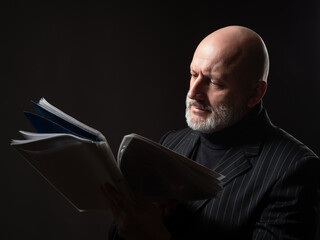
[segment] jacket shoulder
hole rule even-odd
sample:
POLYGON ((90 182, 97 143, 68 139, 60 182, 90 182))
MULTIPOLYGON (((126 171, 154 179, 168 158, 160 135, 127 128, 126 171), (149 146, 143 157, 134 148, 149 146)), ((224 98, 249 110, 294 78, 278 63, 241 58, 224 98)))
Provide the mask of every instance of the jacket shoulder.
POLYGON ((308 157, 319 158, 311 149, 299 140, 281 128, 277 127, 274 127, 273 132, 274 130, 273 139, 274 143, 276 143, 272 145, 279 146, 283 146, 282 149, 286 149, 286 153, 290 151, 295 153, 296 154, 296 158, 304 158, 308 157))

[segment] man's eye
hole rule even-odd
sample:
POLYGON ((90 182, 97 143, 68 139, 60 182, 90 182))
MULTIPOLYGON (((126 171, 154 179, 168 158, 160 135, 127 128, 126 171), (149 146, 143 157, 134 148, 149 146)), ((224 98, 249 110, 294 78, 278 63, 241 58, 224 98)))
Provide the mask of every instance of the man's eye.
POLYGON ((210 84, 216 87, 221 88, 223 87, 222 84, 216 82, 210 81, 210 84))
POLYGON ((191 78, 197 78, 198 76, 198 74, 191 74, 191 78))

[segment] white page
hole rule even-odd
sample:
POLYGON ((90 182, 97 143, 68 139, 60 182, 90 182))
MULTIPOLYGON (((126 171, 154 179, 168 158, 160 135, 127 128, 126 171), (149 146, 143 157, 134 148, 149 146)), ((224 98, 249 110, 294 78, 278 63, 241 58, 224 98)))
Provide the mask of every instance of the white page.
POLYGON ((12 145, 52 186, 76 207, 79 211, 108 209, 105 197, 101 188, 102 185, 108 182, 122 195, 133 202, 133 196, 117 164, 109 146, 104 142, 95 142, 88 140, 84 140, 75 136, 66 134, 57 134, 52 136, 45 134, 44 138, 40 139, 31 139, 18 143, 12 145))
POLYGON ((94 135, 98 136, 99 139, 103 141, 107 140, 106 139, 101 132, 81 122, 76 119, 65 113, 59 109, 52 105, 47 101, 43 98, 41 98, 38 104, 42 107, 48 111, 73 124, 89 132, 94 135))

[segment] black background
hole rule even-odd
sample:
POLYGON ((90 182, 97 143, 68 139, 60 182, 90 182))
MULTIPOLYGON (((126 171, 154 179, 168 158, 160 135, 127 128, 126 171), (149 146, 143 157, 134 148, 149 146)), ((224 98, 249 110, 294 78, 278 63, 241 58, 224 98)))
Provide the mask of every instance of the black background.
POLYGON ((216 29, 229 25, 244 25, 258 32, 266 43, 271 59, 268 90, 264 102, 273 123, 281 127, 309 146, 313 151, 319 154, 319 93, 320 5, 314 1, 296 3, 292 1, 235 2, 221 1, 146 2, 102 1, 53 2, 34 3, 27 1, 8 1, 0 5, 0 16, 1 38, 0 42, 1 118, 0 205, 0 239, 107 239, 107 230, 112 218, 108 212, 79 213, 66 201, 31 167, 9 146, 10 139, 19 137, 18 130, 33 130, 23 115, 23 110, 33 111, 29 100, 37 101, 44 96, 49 102, 83 122, 99 130, 106 136, 111 147, 115 153, 123 135, 134 132, 157 141, 166 131, 185 127, 184 104, 189 78, 189 66, 194 50, 201 39, 216 29))

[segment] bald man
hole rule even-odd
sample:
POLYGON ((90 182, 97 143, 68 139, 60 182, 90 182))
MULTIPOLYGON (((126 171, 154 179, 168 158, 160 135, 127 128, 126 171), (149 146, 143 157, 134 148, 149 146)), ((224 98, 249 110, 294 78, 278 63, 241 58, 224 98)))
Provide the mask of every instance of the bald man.
POLYGON ((186 101, 186 117, 188 128, 167 133, 160 141, 163 145, 194 160, 199 163, 224 175, 224 183, 222 192, 217 198, 198 201, 178 203, 174 210, 164 207, 160 208, 139 198, 137 206, 131 206, 116 192, 109 186, 105 187, 106 198, 110 205, 117 224, 110 231, 110 239, 241 239, 314 239, 319 216, 320 168, 320 160, 310 149, 281 129, 274 126, 270 121, 261 101, 266 91, 269 66, 269 59, 266 47, 260 36, 250 29, 239 26, 231 26, 217 30, 206 37, 197 47, 190 66, 191 75, 190 86, 186 101))

